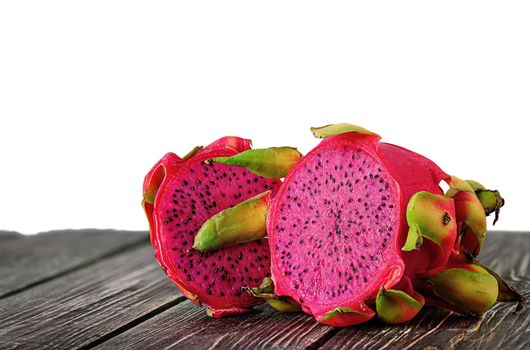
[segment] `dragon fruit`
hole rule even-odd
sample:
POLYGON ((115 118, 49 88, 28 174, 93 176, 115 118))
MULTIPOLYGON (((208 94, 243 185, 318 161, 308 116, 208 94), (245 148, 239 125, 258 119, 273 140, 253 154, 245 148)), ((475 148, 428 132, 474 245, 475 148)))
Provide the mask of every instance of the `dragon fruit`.
MULTIPOLYGON (((437 241, 425 239, 422 243, 423 249, 405 254, 400 249, 405 245, 409 228, 405 213, 410 198, 418 192, 425 191, 441 196, 440 181, 449 176, 433 162, 415 153, 394 145, 379 142, 379 136, 366 130, 343 124, 313 129, 315 135, 326 138, 302 159, 291 171, 270 206, 267 229, 271 249, 272 277, 277 295, 290 297, 299 302, 304 311, 313 315, 321 323, 343 326, 363 322, 376 315, 369 305, 378 296, 389 299, 392 292, 394 299, 401 295, 405 304, 421 304, 423 300, 417 300, 404 291, 397 293, 392 287, 398 284, 404 275, 411 279, 433 267, 442 265, 448 261, 451 247, 457 234, 453 203, 432 203, 431 207, 438 210, 428 216, 437 215, 439 224, 447 227, 443 237, 436 237, 437 241)), ((422 220, 423 213, 419 213, 418 221, 422 220)))
MULTIPOLYGON (((263 298, 272 306, 283 311, 301 310, 312 315, 321 323, 337 326, 347 326, 367 321, 376 315, 386 323, 403 323, 413 318, 426 303, 466 314, 475 315, 485 311, 496 301, 521 301, 520 296, 488 268, 479 266, 475 259, 483 245, 486 231, 485 215, 493 212, 497 214, 503 201, 498 193, 448 175, 429 159, 401 147, 379 141, 379 136, 365 129, 347 124, 338 124, 312 129, 316 137, 326 138, 293 167, 273 199, 268 204, 266 194, 257 211, 269 210, 265 230, 261 230, 258 237, 268 236, 271 253, 271 279, 267 278, 260 287, 244 287, 250 295, 263 298), (452 189, 445 195, 439 186, 443 179, 452 189), (476 307, 468 310, 465 305, 471 299, 476 301, 476 307), (477 191, 495 195, 480 200, 477 191), (456 283, 462 288, 447 288, 456 283)), ((249 203, 242 203, 233 208, 237 214, 249 209, 249 203)), ((264 215, 253 215, 254 220, 260 220, 264 215)), ((208 249, 215 250, 215 242, 208 249)))
MULTIPOLYGON (((234 248, 247 253, 258 253, 250 244, 260 242, 268 235, 271 269, 258 287, 254 261, 269 261, 262 252, 247 261, 240 261, 235 269, 246 273, 239 282, 231 276, 217 280, 216 292, 231 291, 237 298, 229 299, 223 294, 211 295, 214 283, 197 287, 190 282, 185 284, 180 276, 187 271, 178 265, 172 278, 188 297, 209 305, 213 317, 244 312, 261 298, 278 310, 288 312, 303 311, 313 315, 321 323, 337 326, 348 326, 366 321, 377 315, 385 323, 403 323, 411 319, 427 304, 468 315, 478 315, 486 311, 497 301, 519 301, 518 311, 524 304, 524 299, 494 272, 476 260, 486 236, 486 216, 494 212, 496 221, 504 201, 498 191, 488 190, 476 181, 465 181, 447 174, 429 159, 401 147, 381 142, 379 136, 365 129, 349 124, 336 124, 312 129, 316 137, 327 138, 300 160, 300 154, 289 148, 284 152, 275 149, 234 152, 230 154, 199 153, 186 157, 182 168, 195 159, 200 166, 246 168, 254 174, 279 178, 288 175, 279 189, 269 184, 250 189, 247 196, 236 193, 233 201, 213 212, 207 212, 184 237, 193 240, 193 252, 184 248, 190 243, 181 244, 180 256, 218 257, 221 262, 223 252, 234 248), (451 189, 444 194, 439 185, 443 179, 451 189), (243 290, 249 299, 242 296, 243 290)), ((155 167, 146 180, 144 205, 149 217, 159 200, 151 200, 167 172, 155 167)), ((152 232, 163 232, 161 222, 168 226, 163 213, 152 226, 152 232)), ((203 264, 202 275, 211 275, 214 265, 203 264)), ((160 247, 160 235, 156 233, 153 245, 160 247)), ((158 257, 161 262, 172 260, 158 257)), ((175 243, 171 250, 179 250, 175 243)), ((218 272, 216 267, 213 272, 215 278, 218 272)))
POLYGON ((242 286, 258 286, 264 278, 270 276, 269 250, 267 241, 260 239, 240 244, 233 243, 228 247, 211 252, 200 252, 191 248, 196 234, 205 221, 221 211, 258 194, 265 190, 275 193, 281 183, 278 179, 266 178, 255 173, 276 176, 289 169, 289 165, 298 160, 302 156, 294 149, 285 147, 262 150, 250 150, 250 140, 234 137, 224 137, 204 148, 196 147, 189 154, 182 158, 172 153, 167 153, 152 169, 145 178, 143 189, 144 195, 143 206, 150 225, 151 241, 155 251, 155 257, 167 275, 177 286, 185 296, 197 305, 206 304, 210 316, 217 317, 247 312, 253 305, 260 304, 260 300, 242 292, 242 286), (209 162, 210 158, 229 157, 235 155, 247 160, 244 164, 252 168, 258 166, 253 172, 241 167, 209 162), (274 170, 273 174, 266 173, 269 168, 274 170), (278 163, 284 167, 277 170, 278 163))

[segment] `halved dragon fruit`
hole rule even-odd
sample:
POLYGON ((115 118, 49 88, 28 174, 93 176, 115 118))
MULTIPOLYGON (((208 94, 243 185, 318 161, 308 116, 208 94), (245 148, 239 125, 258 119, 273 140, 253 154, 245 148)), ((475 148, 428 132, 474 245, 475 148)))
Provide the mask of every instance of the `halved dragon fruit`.
POLYGON ((295 149, 287 148, 249 151, 251 146, 250 140, 237 137, 224 137, 214 142, 205 148, 196 148, 182 159, 172 153, 166 154, 152 169, 146 176, 143 188, 144 196, 143 205, 150 224, 151 242, 155 249, 155 256, 162 268, 184 295, 197 305, 205 304, 213 317, 243 313, 261 301, 241 291, 243 286, 258 286, 265 277, 270 276, 269 248, 266 240, 256 240, 241 244, 234 244, 214 252, 202 252, 192 249, 195 236, 205 221, 221 211, 237 204, 242 201, 268 190, 275 193, 280 185, 279 180, 256 175, 262 167, 266 170, 271 160, 286 154, 295 163, 301 156, 295 149), (262 161, 252 163, 262 166, 252 172, 242 167, 210 162, 211 158, 228 157, 238 155, 247 166, 245 160, 258 158, 262 161))
MULTIPOLYGON (((320 323, 338 326, 354 325, 370 319, 377 313, 380 319, 389 323, 406 322, 416 315, 425 303, 425 298, 415 290, 417 282, 430 301, 440 306, 459 303, 478 291, 471 291, 468 296, 456 295, 452 298, 445 287, 453 276, 461 279, 463 285, 476 278, 484 279, 491 290, 486 301, 480 305, 488 308, 504 282, 490 271, 473 267, 465 271, 440 272, 455 264, 472 264, 482 245, 485 234, 485 214, 489 212, 479 199, 469 183, 448 175, 429 159, 401 147, 379 141, 379 136, 365 129, 347 124, 338 124, 313 129, 315 136, 326 138, 293 167, 275 196, 267 207, 267 196, 261 196, 258 213, 269 210, 266 227, 271 251, 272 279, 266 279, 261 286, 244 288, 250 295, 263 298, 278 310, 295 311, 301 308, 304 312, 314 315, 320 323), (452 188, 446 196, 438 185, 444 179, 452 188), (495 287, 492 279, 499 281, 495 287)), ((254 204, 250 200, 231 208, 231 215, 249 215, 249 208, 254 204)), ((245 236, 245 231, 227 228, 226 233, 245 236)), ((508 293, 506 298, 502 301, 515 301, 518 295, 508 293)), ((195 241, 197 247, 206 236, 197 235, 195 241)), ((263 215, 253 215, 254 220, 262 221, 263 215)), ((465 309, 457 306, 451 309, 466 313, 465 309)), ((214 241, 207 249, 216 250, 214 241)), ((496 213, 501 201, 497 199, 496 213)), ((241 238, 249 241, 256 237, 241 238)), ((224 161, 234 165, 229 158, 224 161)))
MULTIPOLYGON (((408 266, 411 276, 426 271, 434 263, 440 265, 446 262, 450 255, 433 242, 426 240, 422 252, 411 252, 409 258, 404 258, 401 249, 405 243, 409 229, 405 213, 410 198, 417 192, 426 191, 443 195, 438 183, 448 175, 431 161, 417 154, 397 146, 379 142, 379 136, 363 129, 345 129, 335 125, 313 130, 315 134, 326 138, 300 161, 291 171, 271 204, 267 225, 267 230, 271 249, 272 277, 277 295, 290 297, 299 302, 305 312, 312 314, 323 324, 346 325, 364 322, 376 314, 367 304, 378 295, 381 289, 389 290, 400 281, 408 266)), ((444 221, 451 225, 442 244, 451 246, 456 236, 454 212, 449 204, 446 211, 440 210, 436 213, 442 226, 444 221)))

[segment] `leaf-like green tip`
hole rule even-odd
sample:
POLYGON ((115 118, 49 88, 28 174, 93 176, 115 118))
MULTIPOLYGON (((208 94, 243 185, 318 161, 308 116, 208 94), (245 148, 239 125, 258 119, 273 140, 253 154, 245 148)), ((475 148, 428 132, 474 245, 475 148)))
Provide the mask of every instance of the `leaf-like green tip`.
POLYGON ((145 207, 145 203, 153 204, 159 187, 162 181, 166 174, 166 170, 163 165, 159 165, 151 178, 145 192, 143 194, 143 199, 142 203, 145 207))
POLYGON ((272 279, 268 277, 265 277, 260 286, 256 288, 251 288, 246 286, 241 289, 246 292, 253 297, 262 299, 266 301, 270 306, 279 311, 284 312, 297 312, 302 310, 299 304, 295 302, 289 297, 277 296, 274 293, 274 285, 272 279))
POLYGON ((482 246, 485 239, 487 228, 486 215, 483 207, 475 193, 465 192, 459 192, 454 197, 457 221, 465 223, 473 232, 479 244, 479 251, 482 246))
POLYGON ((498 220, 499 216, 501 207, 505 205, 505 201, 498 190, 492 190, 488 189, 484 186, 478 182, 473 180, 465 180, 473 189, 481 204, 484 209, 486 217, 492 213, 495 213, 495 218, 493 222, 493 226, 498 220))
POLYGON ((209 251, 218 249, 224 247, 256 240, 263 238, 266 234, 266 220, 271 191, 266 191, 242 202, 231 208, 223 210, 206 221, 199 230, 194 239, 193 249, 203 251, 209 251))
POLYGON ((407 251, 418 250, 421 245, 422 245, 423 241, 423 239, 420 231, 417 225, 411 222, 407 236, 406 241, 403 247, 402 248, 403 251, 407 251))
POLYGON ((336 124, 331 124, 319 127, 311 127, 310 129, 313 134, 316 138, 326 138, 331 136, 349 132, 354 132, 374 136, 381 138, 379 135, 362 127, 346 123, 340 123, 336 124))
POLYGON ((488 267, 481 264, 475 261, 475 265, 482 267, 485 270, 497 280, 498 287, 499 291, 497 301, 506 302, 519 302, 516 308, 516 312, 520 311, 525 307, 526 303, 526 299, 520 294, 511 286, 499 276, 496 272, 492 270, 488 267))
POLYGON ((475 192, 479 190, 486 190, 486 189, 482 184, 477 181, 473 180, 465 180, 471 187, 475 192))
POLYGON ((449 176, 446 180, 450 187, 446 195, 454 199, 456 216, 457 222, 462 223, 462 231, 463 237, 461 241, 465 243, 459 245, 458 249, 465 252, 470 255, 475 256, 479 253, 485 239, 487 226, 486 217, 486 211, 476 193, 482 191, 483 186, 479 183, 473 180, 467 181, 462 180, 455 176, 449 176), (469 230, 474 236, 470 236, 469 230))
POLYGON ((274 293, 274 284, 271 278, 269 277, 265 277, 260 285, 257 289, 257 294, 268 293, 274 293))
POLYGON ((504 198, 501 195, 499 191, 495 190, 491 190, 485 189, 487 190, 477 190, 476 194, 480 202, 484 209, 486 216, 490 215, 491 213, 495 213, 495 217, 493 222, 493 226, 499 220, 500 209, 504 206, 505 202, 504 198))
POLYGON ((196 146, 186 154, 182 159, 183 161, 187 161, 188 160, 197 154, 203 147, 204 146, 196 146))
POLYGON ((484 209, 487 215, 493 212, 494 212, 498 205, 502 206, 503 202, 502 200, 498 201, 498 197, 500 197, 500 193, 498 191, 490 190, 482 190, 478 192, 476 192, 476 194, 484 209))
MULTIPOLYGON (((499 191, 488 189, 480 183, 474 180, 461 180, 453 176, 451 176, 448 182, 451 187, 446 194, 447 196, 454 197, 459 191, 470 192, 469 189, 463 182, 467 183, 474 192, 483 208, 486 216, 490 215, 491 213, 495 213, 495 218, 493 224, 495 225, 499 217, 500 208, 504 205, 505 201, 502 197, 499 191)), ((475 229, 480 230, 480 228, 475 227, 475 229)))
POLYGON ((220 243, 222 239, 219 238, 219 231, 217 228, 217 221, 212 217, 203 224, 199 231, 194 240, 193 249, 201 251, 207 251, 214 250, 219 248, 223 245, 220 243))
POLYGON ((322 317, 321 321, 326 321, 338 315, 342 315, 347 313, 360 314, 359 312, 351 308, 345 307, 338 307, 328 312, 322 317))
POLYGON ((463 314, 471 315, 475 316, 483 313, 493 306, 497 299, 499 291, 497 280, 485 270, 475 265, 470 265, 470 269, 462 268, 452 268, 444 270, 435 275, 426 279, 432 284, 434 294, 445 301, 453 305, 456 310, 463 314))
POLYGON ((282 178, 286 176, 294 165, 301 159, 302 155, 296 148, 290 147, 270 147, 272 148, 260 149, 253 149, 242 152, 230 157, 217 157, 210 160, 214 162, 238 166, 242 166, 257 175, 269 178, 282 178))
POLYGON ((268 298, 264 300, 272 307, 277 310, 281 312, 297 312, 301 311, 301 309, 300 305, 290 301, 287 297, 279 297, 275 298, 268 298))
POLYGON ((424 298, 420 294, 415 293, 418 300, 403 291, 390 289, 389 291, 381 287, 376 299, 376 309, 378 316, 383 322, 391 324, 397 324, 406 322, 416 316, 423 306, 425 302, 424 298))
POLYGON ((156 194, 156 189, 155 191, 151 191, 148 189, 149 190, 145 192, 143 198, 145 203, 153 204, 154 203, 154 199, 156 194))
POLYGON ((401 250, 408 251, 419 248, 423 242, 422 238, 427 238, 442 248, 444 241, 452 236, 456 229, 456 221, 451 215, 453 204, 451 199, 441 195, 437 195, 426 191, 422 191, 414 194, 410 199, 407 207, 406 216, 407 222, 409 226, 409 230, 405 245, 401 250))
POLYGON ((362 304, 356 309, 349 307, 337 307, 316 320, 320 323, 333 326, 346 326, 353 325, 365 322, 372 318, 376 314, 370 308, 363 304, 362 304))
POLYGON ((455 176, 449 176, 447 180, 446 181, 450 187, 452 189, 457 192, 474 192, 473 187, 466 181, 459 178, 455 176))

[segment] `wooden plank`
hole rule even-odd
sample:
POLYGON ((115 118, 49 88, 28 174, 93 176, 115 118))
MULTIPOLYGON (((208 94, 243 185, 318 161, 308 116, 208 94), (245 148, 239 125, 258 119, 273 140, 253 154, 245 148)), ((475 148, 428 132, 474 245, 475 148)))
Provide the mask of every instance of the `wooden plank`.
POLYGON ((183 300, 177 289, 166 277, 154 260, 152 248, 146 244, 106 259, 3 299, 0 305, 0 348, 5 349, 17 348, 30 349, 62 348, 68 349, 86 346, 97 340, 122 331, 151 316, 183 300))
POLYGON ((9 240, 0 244, 0 298, 16 293, 20 291, 91 263, 97 260, 149 240, 146 232, 129 232, 109 230, 66 230, 46 233, 9 240))
POLYGON ((186 301, 135 327, 126 332, 115 337, 97 347, 99 349, 125 348, 130 349, 210 349, 214 348, 225 349, 231 348, 250 349, 275 349, 279 348, 300 349, 305 349, 315 344, 324 337, 333 335, 334 328, 316 323, 312 317, 300 313, 292 314, 279 313, 264 305, 256 307, 256 312, 248 315, 218 319, 213 319, 207 316, 204 309, 197 307, 186 301))
POLYGON ((6 242, 10 240, 24 237, 24 236, 17 232, 13 231, 2 231, 4 230, 0 231, 0 246, 6 242))
MULTIPOLYGON (((205 315, 204 309, 195 307, 181 297, 175 298, 176 289, 156 266, 150 247, 139 247, 70 273, 5 299, 0 304, 0 348, 91 348, 98 345, 102 348, 292 348, 357 348, 381 347, 386 348, 421 348, 425 347, 444 348, 492 348, 508 346, 515 349, 529 347, 529 315, 527 309, 518 316, 512 316, 513 305, 498 304, 480 320, 461 317, 429 308, 408 325, 386 326, 375 321, 359 326, 341 329, 319 325, 309 316, 301 314, 281 314, 261 305, 254 314, 217 320, 211 319, 205 315)), ((515 280, 520 290, 528 290, 528 253, 530 249, 530 236, 511 234, 490 235, 482 260, 510 279, 515 280)))
MULTIPOLYGON (((509 343, 509 348, 522 348, 528 344, 528 324, 529 320, 528 309, 517 316, 511 316, 514 304, 499 304, 486 314, 479 326, 479 320, 459 316, 435 309, 427 309, 416 319, 408 325, 390 326, 381 324, 376 320, 359 326, 342 329, 324 326, 316 323, 312 317, 301 314, 281 314, 265 306, 257 307, 258 312, 250 315, 216 320, 208 318, 201 309, 186 301, 101 344, 99 349, 128 348, 138 349, 153 348, 175 349, 182 348, 188 349, 233 348, 271 349, 284 348, 294 349, 319 348, 323 343, 323 348, 328 349, 340 348, 345 349, 391 348, 396 349, 435 346, 432 348, 447 348, 454 345, 463 348, 495 348, 509 343), (504 333, 497 339, 489 339, 500 330, 504 333), (512 327, 517 334, 513 336, 506 330, 512 327)), ((492 266, 507 277, 518 280, 520 290, 528 290, 528 280, 521 276, 528 276, 528 263, 522 267, 530 249, 530 235, 505 234, 492 234, 488 241, 488 246, 483 255, 492 266), (518 250, 519 254, 512 254, 514 249, 518 250)))
MULTIPOLYGON (((528 307, 517 315, 513 314, 514 304, 498 303, 480 319, 464 317, 455 314, 427 308, 415 319, 407 324, 395 326, 387 326, 374 321, 364 325, 342 329, 321 348, 323 349, 407 349, 411 348, 458 349, 530 349, 530 311, 528 307)), ((480 256, 482 262, 491 267, 506 279, 513 282, 513 284, 526 298, 530 298, 530 276, 529 272, 530 256, 530 234, 500 232, 491 234, 483 252, 480 256)))

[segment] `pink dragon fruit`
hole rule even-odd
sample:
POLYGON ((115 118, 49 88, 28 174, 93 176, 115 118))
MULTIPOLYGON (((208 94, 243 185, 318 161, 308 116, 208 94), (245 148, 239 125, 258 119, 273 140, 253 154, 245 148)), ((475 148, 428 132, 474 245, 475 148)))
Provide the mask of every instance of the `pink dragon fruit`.
POLYGON ((422 250, 404 254, 400 251, 406 242, 409 229, 405 213, 410 198, 418 192, 425 191, 443 195, 438 183, 449 176, 431 161, 417 154, 397 146, 379 142, 379 136, 360 128, 351 129, 347 124, 312 129, 316 135, 326 138, 297 164, 288 175, 270 207, 267 228, 271 250, 272 276, 276 295, 290 297, 299 302, 304 311, 315 316, 319 322, 341 326, 364 322, 376 314, 367 304, 379 294, 384 299, 405 274, 410 278, 447 262, 456 234, 456 223, 453 203, 446 203, 437 212, 441 224, 448 222, 445 237, 437 237, 437 242, 425 239, 422 250))
MULTIPOLYGON (((325 139, 292 168, 269 207, 262 201, 259 206, 260 213, 268 209, 266 228, 271 249, 272 279, 266 279, 260 287, 244 287, 250 295, 263 298, 278 310, 291 311, 301 310, 312 315, 321 323, 338 326, 346 326, 363 322, 375 316, 388 323, 403 323, 414 317, 424 305, 426 298, 416 290, 416 282, 431 304, 441 306, 451 304, 453 310, 466 314, 475 314, 489 308, 492 300, 513 301, 519 297, 499 277, 485 268, 470 267, 484 242, 486 213, 495 211, 497 215, 502 202, 497 197, 495 209, 487 209, 469 183, 448 175, 431 161, 422 156, 395 145, 379 142, 379 136, 362 128, 347 124, 338 124, 313 129, 314 135, 325 139), (453 279, 459 280, 463 290, 475 280, 481 280, 489 292, 483 301, 478 291, 471 289, 468 296, 461 294, 452 296, 446 285, 451 285, 453 279), (479 306, 470 312, 461 303, 470 298, 475 298, 479 306), (452 187, 446 196, 438 185, 443 179, 452 187), (468 264, 464 267, 451 268, 455 264, 468 264)), ((249 208, 249 203, 242 203, 231 210, 238 214, 249 208)), ((195 244, 200 243, 202 236, 197 234, 195 244)), ((254 220, 262 220, 263 215, 254 215, 254 220)), ((217 249, 215 242, 207 249, 217 249)))
POLYGON ((476 315, 486 311, 497 301, 519 301, 519 309, 525 301, 492 271, 478 264, 475 259, 484 243, 486 231, 486 215, 494 211, 497 215, 504 202, 497 191, 487 190, 477 182, 467 182, 448 175, 431 161, 422 156, 395 145, 379 142, 379 136, 362 128, 346 124, 338 124, 313 129, 315 136, 326 138, 291 170, 270 206, 267 228, 271 250, 271 271, 276 295, 298 301, 304 311, 313 315, 321 323, 342 326, 363 322, 375 316, 374 303, 379 319, 389 323, 405 323, 417 314, 425 302, 465 314, 476 315), (451 189, 445 196, 439 186, 441 180, 447 181, 451 189))
MULTIPOLYGON (((211 252, 201 252, 191 249, 196 234, 205 221, 221 211, 266 190, 276 192, 280 184, 279 180, 262 177, 254 173, 267 175, 267 164, 287 154, 291 162, 296 162, 301 156, 295 149, 287 148, 260 150, 250 150, 250 140, 235 137, 224 137, 203 148, 197 147, 182 159, 172 153, 166 154, 152 169, 145 178, 143 189, 144 195, 143 204, 150 226, 152 244, 155 249, 155 256, 164 271, 187 298, 197 305, 205 304, 211 316, 218 317, 246 312, 252 306, 262 301, 242 292, 242 286, 258 286, 265 277, 270 276, 269 250, 267 240, 256 240, 241 244, 233 240, 230 246, 211 252), (242 164, 253 168, 252 172, 242 167, 208 162, 212 158, 238 155, 242 164), (261 161, 252 162, 258 157, 261 161)), ((283 175, 282 171, 288 170, 290 162, 287 162, 287 168, 269 167, 277 171, 271 175, 283 175)))

